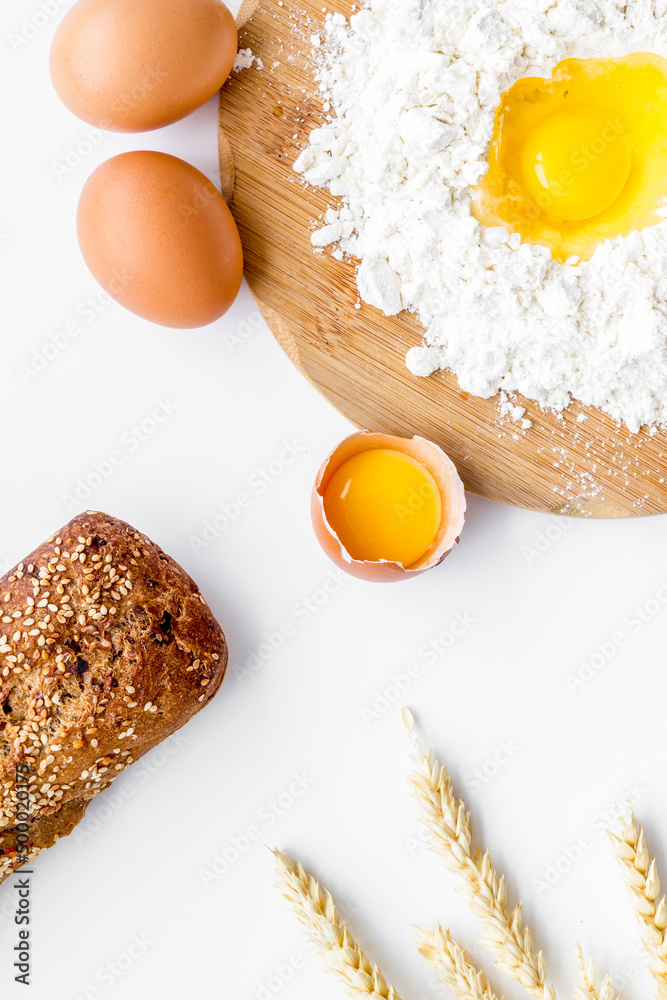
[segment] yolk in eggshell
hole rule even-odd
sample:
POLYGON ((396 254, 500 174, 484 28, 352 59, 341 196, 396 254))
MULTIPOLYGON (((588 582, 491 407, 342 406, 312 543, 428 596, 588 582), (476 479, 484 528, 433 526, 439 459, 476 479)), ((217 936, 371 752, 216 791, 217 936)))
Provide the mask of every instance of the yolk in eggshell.
POLYGON ((667 200, 667 60, 651 53, 637 53, 625 57, 601 59, 569 59, 557 65, 550 79, 522 78, 504 95, 496 115, 488 172, 473 192, 473 215, 485 226, 500 226, 520 235, 525 242, 547 246, 561 264, 574 257, 587 261, 602 241, 636 232, 663 220, 658 211, 667 200))
POLYGON ((409 567, 422 557, 434 543, 443 518, 441 494, 431 472, 420 462, 399 450, 376 448, 358 454, 345 461, 332 477, 326 489, 323 499, 326 518, 348 554, 355 560, 375 562, 390 561, 409 567))

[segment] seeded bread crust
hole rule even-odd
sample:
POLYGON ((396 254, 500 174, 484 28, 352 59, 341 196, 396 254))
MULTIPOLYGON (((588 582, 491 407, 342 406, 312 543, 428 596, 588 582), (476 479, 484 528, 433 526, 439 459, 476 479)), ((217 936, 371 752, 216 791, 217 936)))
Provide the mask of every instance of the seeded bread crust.
POLYGON ((0 883, 13 871, 70 832, 81 819, 90 800, 129 765, 177 730, 212 699, 224 678, 228 654, 224 635, 196 586, 184 570, 152 542, 129 525, 106 514, 89 512, 76 517, 0 580, 0 883), (17 856, 16 804, 16 765, 29 767, 30 805, 30 847, 23 859, 17 856))

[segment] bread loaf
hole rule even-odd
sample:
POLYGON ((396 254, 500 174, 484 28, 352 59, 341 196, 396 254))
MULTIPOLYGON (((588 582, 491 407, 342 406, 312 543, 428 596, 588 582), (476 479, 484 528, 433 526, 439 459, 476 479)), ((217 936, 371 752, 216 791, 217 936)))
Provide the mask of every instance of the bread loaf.
POLYGON ((75 827, 93 796, 108 786, 114 777, 180 727, 212 699, 224 678, 228 650, 222 631, 193 581, 168 555, 129 525, 105 514, 89 512, 75 518, 0 580, 0 882, 75 827), (24 803, 29 794, 27 845, 24 826, 17 822, 17 801, 24 803))

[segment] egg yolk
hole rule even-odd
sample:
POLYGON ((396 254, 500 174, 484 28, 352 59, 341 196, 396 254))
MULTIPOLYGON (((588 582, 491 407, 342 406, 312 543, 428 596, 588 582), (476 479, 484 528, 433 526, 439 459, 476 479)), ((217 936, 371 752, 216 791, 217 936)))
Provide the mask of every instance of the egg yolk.
POLYGON ((667 200, 667 60, 655 54, 637 53, 627 57, 589 60, 569 59, 557 65, 550 79, 524 78, 505 93, 496 115, 488 172, 473 192, 473 214, 485 226, 500 226, 520 235, 524 241, 548 247, 561 264, 571 258, 589 259, 602 241, 631 233, 663 221, 658 211, 667 200))
POLYGON ((600 214, 618 199, 628 180, 632 161, 632 150, 627 135, 610 132, 611 141, 606 144, 600 143, 600 154, 586 161, 585 169, 576 177, 571 170, 581 149, 594 149, 597 137, 604 134, 606 127, 603 116, 594 109, 583 108, 575 111, 555 112, 539 123, 526 140, 522 153, 522 172, 526 187, 535 202, 549 211, 553 216, 565 221, 582 221, 600 214))
POLYGON ((347 552, 354 560, 375 562, 384 561, 396 562, 408 568, 424 556, 435 542, 443 516, 441 495, 433 476, 425 466, 405 453, 390 449, 372 449, 351 457, 335 472, 326 488, 323 499, 326 519, 347 552))

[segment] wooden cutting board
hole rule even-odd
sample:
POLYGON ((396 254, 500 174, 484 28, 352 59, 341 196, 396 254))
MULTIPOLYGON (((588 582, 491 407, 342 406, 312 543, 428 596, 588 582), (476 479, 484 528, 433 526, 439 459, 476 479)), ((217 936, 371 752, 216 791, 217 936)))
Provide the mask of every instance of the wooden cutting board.
MULTIPOLYGON (((422 380, 411 375, 405 365, 406 350, 422 341, 422 328, 410 314, 391 319, 359 301, 353 266, 313 252, 309 234, 332 200, 328 193, 307 188, 291 169, 311 130, 325 118, 314 78, 309 37, 323 27, 322 0, 262 0, 241 31, 240 47, 249 48, 263 63, 232 75, 220 94, 220 143, 223 186, 240 229, 245 251, 247 280, 261 310, 278 341, 300 370, 334 406, 361 428, 403 435, 421 435, 440 444, 456 463, 468 491, 490 499, 535 510, 595 517, 623 517, 667 512, 667 435, 632 434, 595 410, 573 405, 563 417, 547 414, 530 401, 521 400, 534 426, 528 431, 498 414, 496 400, 482 400, 461 391, 454 376, 438 374, 422 380), (236 167, 235 188, 230 173, 230 152, 236 167)), ((353 0, 327 0, 326 9, 351 14, 353 0)), ((242 15, 255 5, 246 0, 242 15)))

